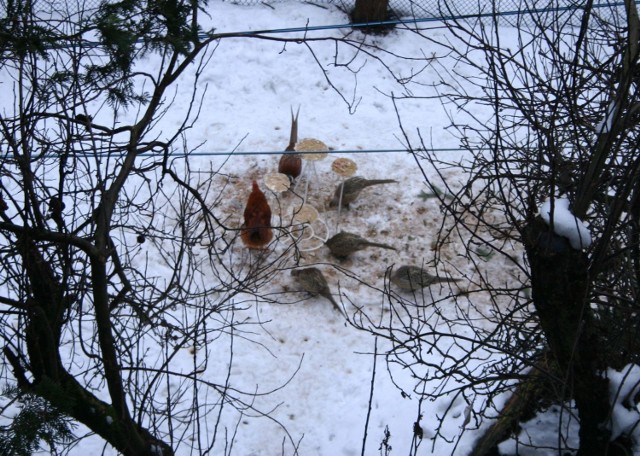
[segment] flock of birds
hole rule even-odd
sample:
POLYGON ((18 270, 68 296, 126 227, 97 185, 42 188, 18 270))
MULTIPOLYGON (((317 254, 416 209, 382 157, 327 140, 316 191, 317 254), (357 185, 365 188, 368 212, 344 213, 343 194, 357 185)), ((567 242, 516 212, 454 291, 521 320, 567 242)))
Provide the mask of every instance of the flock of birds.
MULTIPOLYGON (((244 212, 244 222, 239 233, 246 248, 262 250, 266 248, 273 238, 273 230, 271 224, 272 213, 266 197, 254 179, 252 183, 252 190, 248 198, 244 212)), ((436 283, 461 281, 461 279, 432 275, 419 266, 409 265, 402 265, 393 272, 390 279, 393 284, 402 290, 412 292, 429 286, 436 283)), ((341 231, 324 241, 332 255, 341 260, 360 250, 370 247, 397 250, 392 246, 371 241, 355 233, 341 231)), ((357 176, 346 179, 337 186, 329 206, 346 208, 359 197, 362 191, 367 187, 398 182, 391 179, 367 179, 357 176)), ((292 270, 291 275, 295 278, 302 289, 314 296, 321 296, 327 299, 342 313, 342 308, 334 299, 325 277, 321 270, 316 267, 305 267, 292 270)), ((279 161, 278 172, 287 176, 293 183, 302 173, 302 155, 296 150, 299 108, 296 116, 292 113, 290 138, 289 143, 279 161)))

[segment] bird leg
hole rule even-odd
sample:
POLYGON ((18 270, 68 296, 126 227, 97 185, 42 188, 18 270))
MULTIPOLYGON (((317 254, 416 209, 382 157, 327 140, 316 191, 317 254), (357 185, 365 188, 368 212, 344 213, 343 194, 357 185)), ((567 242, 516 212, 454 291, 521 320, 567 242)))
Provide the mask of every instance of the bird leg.
POLYGON ((338 232, 339 230, 340 217, 341 215, 342 201, 344 190, 344 183, 345 183, 344 179, 343 179, 340 185, 340 193, 338 201, 338 212, 337 216, 336 223, 335 231, 338 232))

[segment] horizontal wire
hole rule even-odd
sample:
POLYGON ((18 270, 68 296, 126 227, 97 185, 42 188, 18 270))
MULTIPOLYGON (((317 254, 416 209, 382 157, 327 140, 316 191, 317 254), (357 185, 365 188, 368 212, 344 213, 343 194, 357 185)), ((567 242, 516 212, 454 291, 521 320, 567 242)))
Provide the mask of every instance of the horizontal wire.
MULTIPOLYGON (((181 157, 216 156, 240 156, 281 155, 291 153, 303 155, 325 153, 329 155, 346 154, 372 154, 395 153, 408 153, 431 152, 435 153, 456 152, 466 152, 473 151, 477 152, 486 151, 492 149, 479 147, 466 149, 458 148, 432 148, 398 149, 344 150, 314 151, 289 152, 285 151, 209 151, 187 152, 172 152, 166 153, 162 151, 152 151, 140 153, 136 156, 143 157, 181 157)), ((126 155, 125 150, 121 153, 108 151, 104 152, 75 151, 71 153, 66 154, 85 157, 120 157, 126 155)), ((61 154, 56 153, 54 154, 46 154, 45 157, 60 157, 61 154)))
MULTIPOLYGON (((247 156, 258 155, 281 155, 289 153, 293 153, 302 155, 324 153, 331 155, 344 154, 369 154, 392 153, 403 153, 422 152, 426 151, 433 152, 465 152, 469 149, 451 148, 420 148, 418 149, 382 149, 360 150, 340 150, 318 151, 291 152, 281 151, 250 151, 238 152, 210 151, 187 153, 171 153, 170 156, 224 156, 243 155, 247 156)), ((163 155, 159 151, 153 155, 163 155)))

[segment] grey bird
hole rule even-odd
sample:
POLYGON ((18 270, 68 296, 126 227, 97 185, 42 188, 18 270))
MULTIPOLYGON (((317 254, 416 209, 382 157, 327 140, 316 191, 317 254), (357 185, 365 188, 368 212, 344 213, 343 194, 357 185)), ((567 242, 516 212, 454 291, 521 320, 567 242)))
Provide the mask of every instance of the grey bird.
POLYGON ((401 266, 393 272, 390 278, 391 282, 401 289, 408 291, 413 291, 424 288, 436 283, 449 282, 459 282, 461 279, 446 277, 442 277, 430 274, 423 269, 423 268, 411 265, 405 265, 401 266))
POLYGON ((392 179, 375 179, 371 180, 358 176, 354 176, 337 185, 333 198, 330 203, 330 207, 338 207, 339 205, 348 208, 350 204, 356 200, 363 189, 375 185, 393 183, 397 183, 397 181, 392 179))
POLYGON ((396 250, 395 248, 386 244, 372 242, 356 234, 341 231, 341 232, 328 239, 325 243, 335 257, 342 259, 357 251, 362 250, 368 247, 377 247, 392 250, 396 250))
POLYGON ((291 271, 291 275, 296 279, 298 283, 302 288, 313 296, 322 296, 330 301, 337 310, 341 313, 343 313, 342 309, 338 303, 334 299, 332 295, 327 282, 322 272, 317 267, 310 267, 302 269, 296 269, 291 271))

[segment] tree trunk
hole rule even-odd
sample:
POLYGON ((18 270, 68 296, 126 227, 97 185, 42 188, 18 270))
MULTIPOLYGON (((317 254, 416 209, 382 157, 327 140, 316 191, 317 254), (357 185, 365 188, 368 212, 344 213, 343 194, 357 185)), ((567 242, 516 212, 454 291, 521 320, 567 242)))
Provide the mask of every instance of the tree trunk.
POLYGON ((497 445, 519 431, 520 423, 534 418, 539 409, 540 404, 550 397, 550 393, 553 389, 551 379, 557 374, 552 357, 549 352, 545 351, 536 362, 526 377, 521 380, 513 394, 505 404, 496 420, 482 435, 475 443, 472 451, 468 456, 485 456, 497 454, 497 445))
POLYGON ((356 0, 354 9, 352 13, 352 19, 353 23, 360 23, 379 22, 387 19, 388 4, 388 0, 356 0))
MULTIPOLYGON (((389 19, 388 4, 388 0, 356 0, 355 6, 351 14, 351 20, 352 24, 365 24, 382 22, 389 19)), ((367 33, 384 33, 393 27, 388 25, 384 26, 376 25, 378 26, 362 27, 357 28, 367 33)))
POLYGON ((590 309, 590 285, 587 256, 584 252, 571 248, 567 239, 556 235, 541 218, 536 218, 525 228, 524 241, 531 268, 532 293, 534 304, 550 349, 559 367, 560 374, 564 376, 564 394, 574 398, 580 421, 580 448, 578 455, 606 455, 609 446, 610 432, 607 425, 607 421, 610 408, 609 404, 608 381, 601 375, 605 365, 590 309))
MULTIPOLYGON (((10 363, 19 386, 23 390, 42 397, 62 412, 87 426, 125 456, 173 456, 173 450, 165 443, 156 438, 146 429, 139 426, 129 414, 117 366, 117 356, 113 345, 109 353, 103 353, 103 363, 110 362, 116 366, 106 366, 104 370, 119 378, 106 380, 118 383, 118 389, 110 386, 109 390, 113 404, 106 403, 97 398, 75 380, 64 367, 59 353, 60 341, 64 313, 70 302, 62 296, 64 288, 43 256, 35 242, 23 235, 17 242, 29 284, 26 301, 27 315, 27 328, 25 336, 29 359, 28 363, 22 361, 8 345, 3 348, 4 355, 10 363), (29 366, 31 378, 27 374, 24 364, 29 366)), ((107 314, 101 317, 108 321, 108 303, 103 303, 107 308, 107 314)), ((106 270, 101 270, 102 278, 106 280, 106 270)), ((101 278, 94 271, 94 281, 101 278)), ((105 297, 107 293, 105 284, 105 297)))

